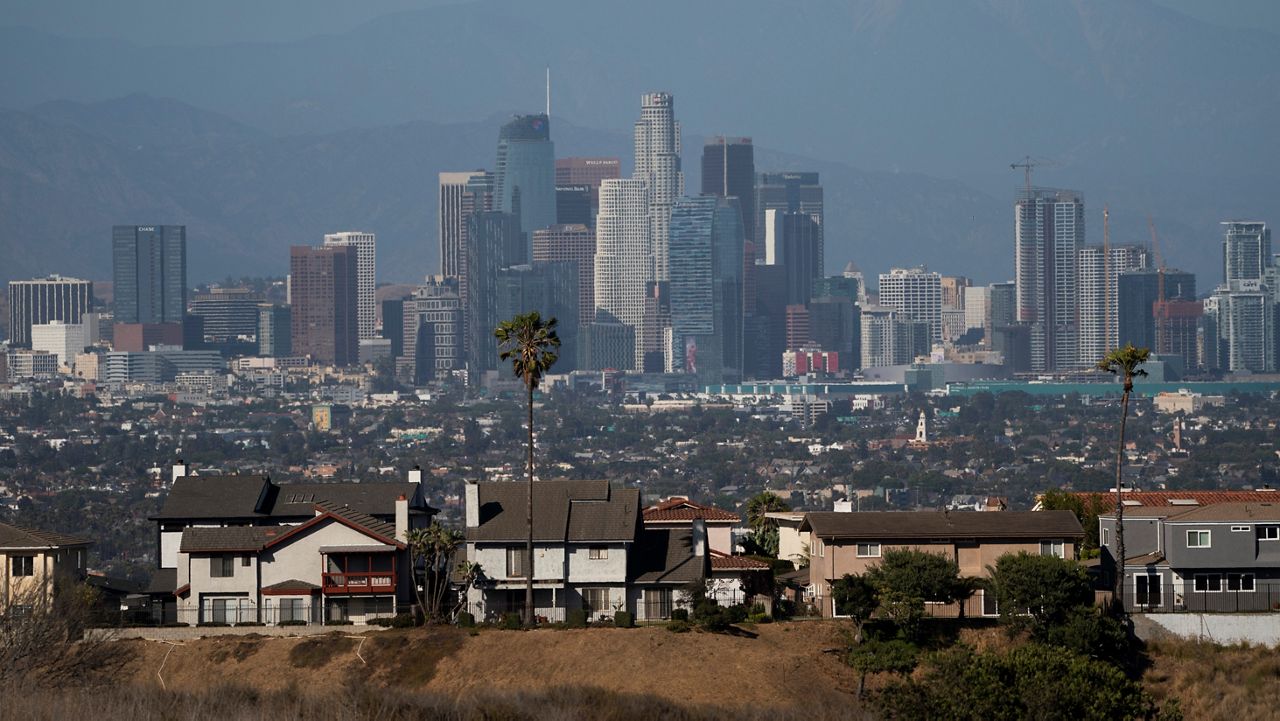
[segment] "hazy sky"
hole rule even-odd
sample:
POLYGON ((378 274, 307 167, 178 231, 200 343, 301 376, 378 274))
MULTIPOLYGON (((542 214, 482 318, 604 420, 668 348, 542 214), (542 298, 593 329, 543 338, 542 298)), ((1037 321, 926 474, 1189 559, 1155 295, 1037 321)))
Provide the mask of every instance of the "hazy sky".
MULTIPOLYGON (((132 38, 140 44, 220 44, 229 42, 291 40, 347 30, 363 22, 395 11, 466 1, 462 0, 287 0, 219 0, 212 2, 181 0, 5 0, 5 14, 0 24, 33 27, 57 34, 78 37, 132 38)), ((1151 0, 1157 3, 1219 26, 1261 29, 1280 35, 1280 0, 1151 0)))

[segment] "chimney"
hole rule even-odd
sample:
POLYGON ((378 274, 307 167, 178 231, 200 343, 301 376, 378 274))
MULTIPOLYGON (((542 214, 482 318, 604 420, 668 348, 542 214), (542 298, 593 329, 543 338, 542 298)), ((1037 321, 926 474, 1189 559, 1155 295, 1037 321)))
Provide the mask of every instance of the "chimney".
POLYGON ((178 459, 172 467, 171 482, 176 482, 177 479, 188 476, 188 467, 182 459, 178 459))
POLYGON ((475 528, 479 526, 479 502, 478 483, 474 481, 469 480, 464 482, 465 524, 466 528, 475 528))
POLYGON ((415 465, 408 473, 408 481, 412 483, 416 483, 420 484, 422 480, 422 470, 419 465, 415 465))
POLYGON ((700 518, 693 521, 691 527, 691 543, 694 557, 699 558, 704 557, 706 553, 707 535, 705 521, 700 518))
POLYGON ((408 501, 405 495, 400 495, 395 502, 395 530, 396 540, 405 541, 407 537, 407 532, 409 529, 409 516, 408 501))

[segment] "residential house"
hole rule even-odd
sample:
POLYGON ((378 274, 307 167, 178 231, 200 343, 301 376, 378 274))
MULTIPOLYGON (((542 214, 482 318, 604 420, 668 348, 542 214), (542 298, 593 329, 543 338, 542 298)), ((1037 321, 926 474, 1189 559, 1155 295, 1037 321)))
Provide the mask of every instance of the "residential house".
POLYGON ((743 521, 738 514, 717 507, 694 502, 684 497, 672 497, 643 510, 643 521, 646 527, 669 527, 674 528, 689 527, 694 520, 702 520, 705 524, 709 550, 731 555, 735 549, 733 531, 743 521))
POLYGON ((800 527, 807 513, 792 511, 768 512, 764 515, 778 526, 779 538, 778 558, 790 561, 795 569, 799 569, 808 564, 810 551, 808 544, 808 533, 800 534, 800 527))
POLYGON ((87 551, 92 542, 81 537, 21 527, 0 523, 0 614, 31 612, 41 605, 50 603, 65 582, 79 582, 86 573, 87 551))
MULTIPOLYGON (((1132 611, 1208 611, 1212 612, 1263 611, 1280 608, 1280 502, 1227 502, 1194 507, 1180 506, 1125 508, 1125 607, 1132 611)), ((1114 512, 1099 517, 1100 542, 1103 548, 1103 567, 1113 568, 1116 549, 1116 520, 1114 512)))
POLYGON ((468 608, 481 619, 495 620, 507 613, 523 613, 528 573, 533 575, 535 616, 552 621, 562 621, 569 610, 585 610, 592 619, 611 615, 617 610, 631 611, 639 621, 665 618, 683 602, 679 589, 693 582, 704 582, 708 574, 705 523, 699 519, 680 527, 642 525, 639 491, 613 487, 605 480, 548 480, 533 483, 533 560, 527 556, 529 486, 523 482, 468 482, 465 488, 467 561, 480 567, 480 579, 467 593, 468 608))
POLYGON ((392 613, 413 598, 413 576, 403 542, 406 530, 428 526, 437 511, 426 503, 421 486, 421 471, 414 469, 406 482, 276 483, 266 476, 205 476, 176 474, 162 510, 150 519, 157 523, 157 569, 148 588, 157 621, 204 623, 360 620, 392 613))
MULTIPOLYGON (((962 577, 987 577, 991 568, 1002 555, 1021 552, 1074 559, 1085 532, 1071 511, 1006 512, 992 513, 915 511, 911 512, 809 512, 799 529, 809 537, 810 557, 810 582, 815 601, 820 603, 823 617, 835 615, 830 593, 831 585, 845 574, 863 574, 878 563, 887 550, 910 548, 941 554, 957 562, 962 577)), ((960 606, 930 605, 930 612, 936 615, 952 615, 970 607, 986 616, 996 614, 995 600, 979 590, 973 599, 962 601, 960 606)))

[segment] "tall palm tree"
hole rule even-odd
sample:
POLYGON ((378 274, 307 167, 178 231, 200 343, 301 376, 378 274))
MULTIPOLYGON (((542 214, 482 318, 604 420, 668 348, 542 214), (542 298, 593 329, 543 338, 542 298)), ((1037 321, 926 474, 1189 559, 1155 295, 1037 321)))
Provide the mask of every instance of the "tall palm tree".
POLYGON ((533 494, 534 458, 533 394, 542 378, 558 359, 558 350, 561 344, 555 329, 558 321, 553 317, 543 320, 536 310, 500 323, 494 332, 499 345, 501 361, 510 360, 515 376, 524 382, 527 392, 528 424, 528 450, 527 467, 528 487, 527 514, 526 581, 525 624, 531 626, 533 622, 533 494))
POLYGON ((1122 413, 1116 457, 1115 473, 1116 511, 1116 560, 1115 596, 1120 612, 1124 612, 1125 551, 1123 518, 1124 508, 1122 493, 1122 472, 1124 452, 1124 441, 1129 401, 1133 388, 1133 379, 1138 376, 1146 376, 1148 372, 1138 367, 1148 360, 1151 351, 1147 348, 1135 348, 1131 343, 1122 348, 1114 349, 1097 362, 1097 368, 1120 376, 1123 380, 1122 413))

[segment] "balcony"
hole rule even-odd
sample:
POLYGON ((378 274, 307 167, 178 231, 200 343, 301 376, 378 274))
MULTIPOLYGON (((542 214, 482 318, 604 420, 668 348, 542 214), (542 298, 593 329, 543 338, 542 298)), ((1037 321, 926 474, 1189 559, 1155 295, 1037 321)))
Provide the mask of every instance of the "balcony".
POLYGON ((324 573, 322 585, 324 595, 363 594, 386 594, 395 593, 397 584, 396 572, 376 571, 374 572, 352 572, 324 573))

